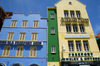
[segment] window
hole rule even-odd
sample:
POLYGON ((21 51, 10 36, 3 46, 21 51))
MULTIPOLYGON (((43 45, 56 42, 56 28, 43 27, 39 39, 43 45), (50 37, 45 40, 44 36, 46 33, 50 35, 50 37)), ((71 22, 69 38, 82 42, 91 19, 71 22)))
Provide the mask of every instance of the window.
POLYGON ((32 46, 31 48, 30 46, 30 56, 32 57, 36 57, 36 47, 32 46))
POLYGON ((68 41, 69 51, 74 51, 74 48, 73 41, 68 41))
POLYGON ((10 46, 5 46, 3 52, 2 56, 9 56, 10 48, 10 46))
POLYGON ((14 32, 9 32, 8 35, 8 40, 12 40, 13 38, 13 36, 14 32))
POLYGON ((23 20, 23 22, 22 27, 26 27, 27 25, 27 20, 23 20))
POLYGON ((32 64, 29 66, 40 66, 37 64, 32 64))
POLYGON ((0 62, 0 66, 5 66, 5 64, 1 63, 0 62))
POLYGON ((37 40, 37 33, 32 33, 32 38, 33 42, 35 40, 37 40))
POLYGON ((17 20, 12 20, 11 28, 12 27, 16 27, 17 20))
POLYGON ((69 2, 70 5, 72 5, 72 2, 69 2))
POLYGON ((82 17, 80 15, 80 11, 76 11, 77 18, 78 18, 82 17))
POLYGON ((52 45, 51 49, 51 53, 56 53, 56 50, 54 45, 52 45))
POLYGON ((68 11, 64 11, 64 16, 67 17, 68 17, 68 11))
POLYGON ((80 26, 80 31, 83 32, 84 32, 84 25, 82 24, 78 25, 80 26))
POLYGON ((81 42, 80 41, 76 41, 76 45, 77 51, 81 51, 81 42))
POLYGON ((38 27, 38 20, 34 20, 34 27, 38 27))
POLYGON ((85 51, 89 51, 88 41, 83 41, 84 49, 85 51))
POLYGON ((76 16, 74 14, 74 11, 70 11, 70 16, 72 17, 76 16))
POLYGON ((23 46, 18 46, 17 49, 16 56, 22 56, 23 50, 23 46))
POLYGON ((67 32, 71 32, 71 24, 66 24, 66 28, 67 32))
POLYGON ((78 29, 77 24, 73 24, 73 32, 78 32, 78 29))
POLYGON ((54 14, 50 14, 50 18, 54 18, 54 14))
POLYGON ((20 40, 24 40, 25 38, 25 34, 26 33, 22 32, 20 34, 20 40))
POLYGON ((51 28, 51 34, 55 34, 55 29, 53 28, 51 28))

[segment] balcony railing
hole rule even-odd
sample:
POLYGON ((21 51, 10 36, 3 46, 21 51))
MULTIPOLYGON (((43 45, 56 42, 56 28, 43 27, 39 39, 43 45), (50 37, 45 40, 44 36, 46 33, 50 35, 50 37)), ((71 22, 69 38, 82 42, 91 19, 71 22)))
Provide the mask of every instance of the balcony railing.
POLYGON ((41 41, 10 41, 4 40, 0 40, 0 44, 4 44, 11 45, 43 45, 43 42, 41 41))
POLYGON ((87 18, 80 18, 70 17, 72 18, 68 17, 64 17, 64 19, 62 16, 61 21, 62 22, 87 22, 85 23, 89 22, 89 19, 87 18))

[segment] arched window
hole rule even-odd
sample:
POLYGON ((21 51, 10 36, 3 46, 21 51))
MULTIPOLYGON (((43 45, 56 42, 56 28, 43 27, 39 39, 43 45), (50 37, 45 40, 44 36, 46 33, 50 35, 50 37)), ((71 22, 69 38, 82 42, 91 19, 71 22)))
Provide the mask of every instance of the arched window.
POLYGON ((29 66, 40 66, 37 64, 32 64, 29 66))
POLYGON ((19 63, 15 63, 17 64, 13 64, 12 66, 23 66, 19 63))
POLYGON ((0 66, 5 66, 5 64, 1 63, 0 62, 0 66))

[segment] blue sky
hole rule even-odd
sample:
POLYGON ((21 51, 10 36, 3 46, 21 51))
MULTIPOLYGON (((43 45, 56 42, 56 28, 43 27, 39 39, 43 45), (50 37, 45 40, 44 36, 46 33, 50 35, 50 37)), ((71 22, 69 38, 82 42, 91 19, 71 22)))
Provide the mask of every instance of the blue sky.
MULTIPOLYGON (((47 7, 53 7, 55 3, 59 1, 60 0, 0 0, 0 6, 2 6, 3 7, 5 11, 17 12, 20 13, 24 12, 25 14, 26 15, 27 15, 31 12, 36 13, 40 13, 42 17, 47 17, 47 7)), ((95 34, 99 33, 100 31, 100 21, 99 23, 100 19, 100 0, 79 0, 87 6, 86 8, 89 16, 89 17, 91 21, 92 26, 95 34)))

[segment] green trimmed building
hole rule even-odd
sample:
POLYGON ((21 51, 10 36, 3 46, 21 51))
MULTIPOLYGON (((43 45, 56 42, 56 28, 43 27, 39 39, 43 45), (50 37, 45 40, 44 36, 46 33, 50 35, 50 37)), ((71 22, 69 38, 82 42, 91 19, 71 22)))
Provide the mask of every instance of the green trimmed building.
POLYGON ((49 7, 48 9, 47 7, 48 21, 48 64, 46 65, 51 66, 56 66, 54 65, 59 66, 59 47, 58 34, 57 21, 57 16, 56 9, 51 7, 49 7))

